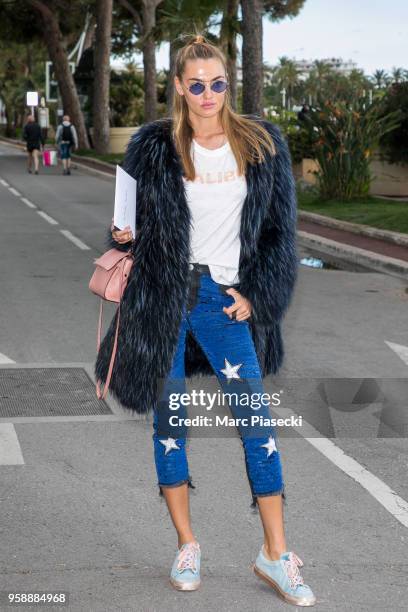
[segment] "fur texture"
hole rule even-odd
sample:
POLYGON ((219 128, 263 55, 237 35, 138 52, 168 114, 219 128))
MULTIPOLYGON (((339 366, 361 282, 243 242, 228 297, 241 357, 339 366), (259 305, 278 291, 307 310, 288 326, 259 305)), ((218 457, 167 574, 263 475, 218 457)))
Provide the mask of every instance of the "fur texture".
MULTIPOLYGON (((133 413, 147 413, 157 402, 158 380, 168 374, 176 348, 183 304, 188 294, 191 217, 185 194, 180 161, 171 137, 171 119, 163 119, 143 125, 132 137, 128 145, 123 168, 137 180, 137 236, 133 249, 135 260, 121 306, 121 318, 117 352, 110 390, 123 406, 133 413)), ((284 350, 281 333, 281 321, 290 302, 297 276, 296 224, 297 208, 295 185, 288 146, 278 127, 270 122, 261 121, 273 137, 278 153, 268 157, 264 163, 249 166, 246 177, 248 193, 242 209, 240 235, 241 244, 238 291, 252 303, 252 315, 249 321, 263 376, 277 372, 283 362, 284 350)), ((214 374, 204 354, 192 336, 188 333, 185 360, 187 377, 198 375, 208 376, 214 374)), ((116 314, 103 340, 95 364, 95 376, 105 382, 113 344, 116 314)), ((128 249, 113 240, 109 229, 107 235, 107 247, 128 249)))

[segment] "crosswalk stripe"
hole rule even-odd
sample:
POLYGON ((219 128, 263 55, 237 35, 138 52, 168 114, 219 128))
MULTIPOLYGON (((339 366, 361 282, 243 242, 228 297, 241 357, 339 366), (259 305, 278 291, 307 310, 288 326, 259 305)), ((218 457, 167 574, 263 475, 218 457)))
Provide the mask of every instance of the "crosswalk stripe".
POLYGON ((13 423, 0 423, 0 465, 24 465, 24 460, 19 442, 13 423))

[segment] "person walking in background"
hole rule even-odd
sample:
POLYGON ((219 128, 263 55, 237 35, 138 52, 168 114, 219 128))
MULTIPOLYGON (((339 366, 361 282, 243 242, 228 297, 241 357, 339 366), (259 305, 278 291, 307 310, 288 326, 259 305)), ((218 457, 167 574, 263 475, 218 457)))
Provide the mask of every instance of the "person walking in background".
POLYGON ((62 123, 58 126, 56 134, 56 144, 59 146, 61 159, 63 164, 63 175, 70 175, 71 173, 70 167, 71 163, 71 147, 78 148, 78 139, 75 127, 70 121, 69 115, 64 115, 62 123))
POLYGON ((39 162, 39 152, 44 145, 44 141, 39 124, 36 121, 34 115, 29 115, 27 118, 27 122, 24 128, 23 134, 23 138, 26 142, 26 150, 28 154, 27 163, 28 172, 32 175, 32 164, 34 160, 34 173, 38 176, 39 162))

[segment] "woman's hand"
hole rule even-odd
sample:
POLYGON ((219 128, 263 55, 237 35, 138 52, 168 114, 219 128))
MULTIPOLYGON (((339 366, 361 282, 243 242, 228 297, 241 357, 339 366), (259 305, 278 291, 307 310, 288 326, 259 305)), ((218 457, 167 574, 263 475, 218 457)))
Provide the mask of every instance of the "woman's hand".
POLYGON ((234 297, 235 303, 228 307, 223 307, 223 311, 232 319, 232 314, 236 311, 236 321, 242 321, 248 319, 251 315, 252 310, 252 306, 250 301, 242 296, 239 292, 232 288, 228 288, 225 292, 234 297))
POLYGON ((121 244, 124 244, 133 240, 133 235, 130 226, 126 226, 123 230, 115 229, 114 222, 113 218, 112 220, 111 227, 111 231, 113 239, 117 242, 121 244))

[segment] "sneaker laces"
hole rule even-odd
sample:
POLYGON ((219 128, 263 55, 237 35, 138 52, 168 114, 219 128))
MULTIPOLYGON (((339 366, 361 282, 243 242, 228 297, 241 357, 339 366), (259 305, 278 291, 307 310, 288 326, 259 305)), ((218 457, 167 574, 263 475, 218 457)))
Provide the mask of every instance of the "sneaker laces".
POLYGON ((177 570, 181 572, 188 569, 196 572, 197 566, 197 556, 199 549, 199 544, 196 542, 191 542, 183 545, 179 552, 178 559, 177 570))
POLYGON ((304 585, 304 581, 300 573, 298 568, 304 565, 302 560, 293 552, 289 552, 288 555, 289 559, 287 560, 283 559, 285 567, 290 583, 292 589, 296 588, 296 586, 304 585))

